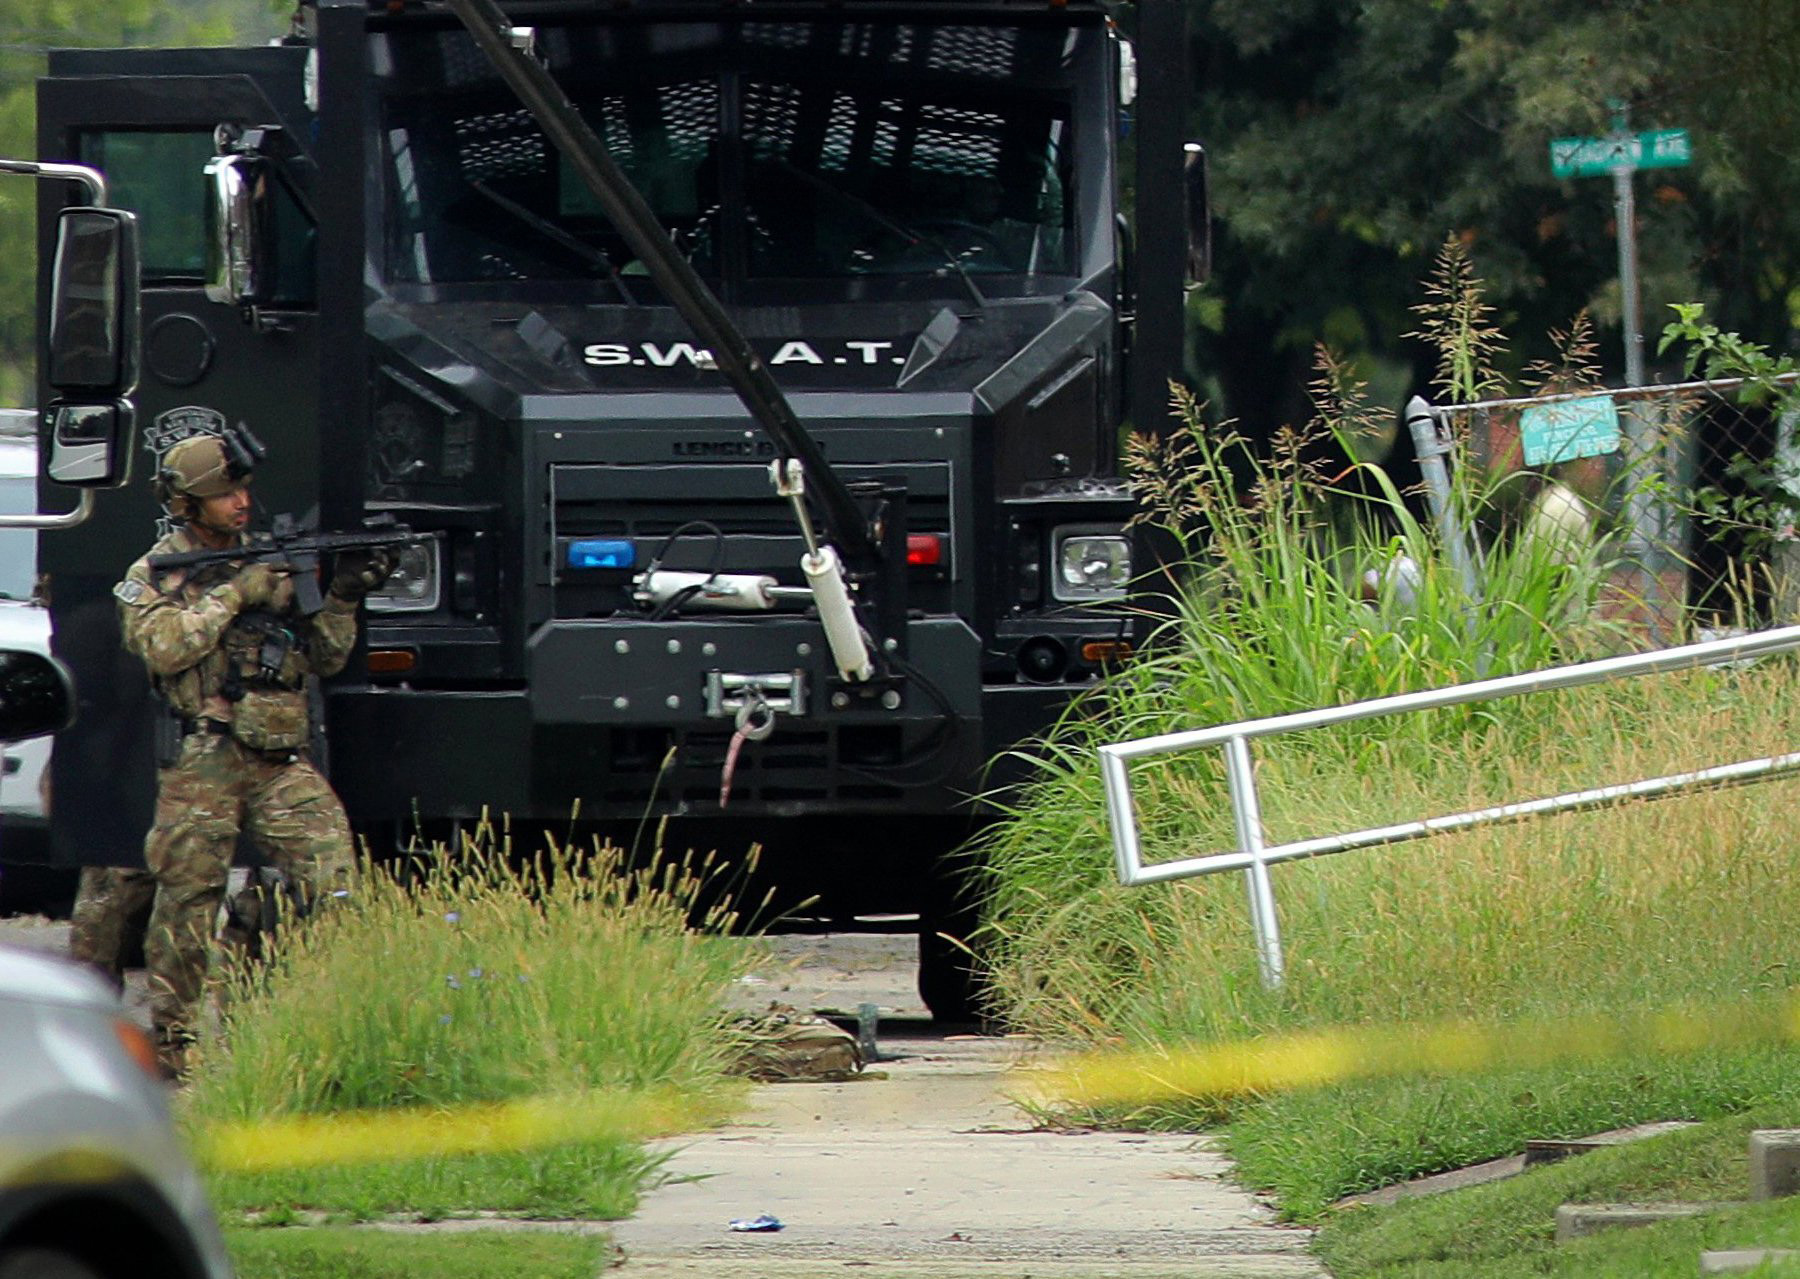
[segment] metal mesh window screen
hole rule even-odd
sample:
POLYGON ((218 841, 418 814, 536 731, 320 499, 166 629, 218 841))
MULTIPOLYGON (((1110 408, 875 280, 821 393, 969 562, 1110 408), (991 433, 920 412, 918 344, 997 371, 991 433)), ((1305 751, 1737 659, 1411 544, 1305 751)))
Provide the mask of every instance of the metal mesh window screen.
POLYGON ((633 141, 626 115, 626 102, 621 96, 607 95, 590 103, 586 112, 587 118, 610 155, 621 164, 627 164, 634 153, 633 141))
POLYGON ((937 106, 925 106, 920 109, 921 124, 914 150, 914 163, 918 168, 965 176, 996 177, 1002 149, 1000 135, 1005 123, 1002 117, 990 113, 937 106))
MULTIPOLYGON (((988 274, 1049 275, 1067 271, 1073 244, 1065 146, 1071 45, 1053 32, 909 22, 749 21, 739 25, 698 21, 547 26, 540 48, 613 159, 702 271, 818 279, 852 275, 934 275, 951 259, 988 274), (928 238, 894 227, 925 227, 928 238)), ((380 79, 383 137, 389 144, 388 261, 397 279, 438 282, 500 278, 589 279, 603 264, 632 257, 574 171, 461 35, 451 32, 412 44, 392 39, 380 79)))
POLYGON ((884 165, 892 165, 895 161, 899 147, 900 132, 896 119, 902 108, 902 104, 890 99, 879 104, 878 110, 880 114, 873 131, 872 155, 877 162, 884 165))
POLYGON ((933 71, 958 73, 999 80, 1010 76, 1017 34, 1003 29, 968 28, 943 28, 932 32, 926 66, 933 71))
POLYGON ((805 48, 811 41, 813 28, 799 24, 773 23, 746 23, 742 29, 742 40, 749 45, 787 49, 805 48))
POLYGON ((792 151, 801 101, 800 91, 791 85, 760 83, 747 84, 744 97, 745 136, 753 154, 786 158, 792 151))
POLYGON ((542 135, 528 111, 522 107, 512 111, 465 116, 454 121, 454 130, 461 174, 466 181, 491 181, 497 179, 542 174, 546 167, 546 145, 542 135))
POLYGON ((662 121, 672 153, 684 159, 699 160, 718 133, 718 85, 712 80, 691 80, 663 86, 659 91, 662 121))
POLYGON ((820 160, 820 168, 840 172, 847 167, 855 138, 859 107, 855 99, 840 93, 834 97, 825 133, 824 147, 820 160))

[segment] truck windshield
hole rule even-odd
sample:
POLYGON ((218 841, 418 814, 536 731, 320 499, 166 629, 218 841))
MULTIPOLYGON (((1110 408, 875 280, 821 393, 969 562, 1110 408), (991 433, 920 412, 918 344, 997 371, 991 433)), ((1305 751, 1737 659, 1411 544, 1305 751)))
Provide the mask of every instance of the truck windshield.
MULTIPOLYGON (((932 275, 1069 276, 1077 254, 1070 121, 1077 47, 1094 33, 1063 28, 848 22, 638 22, 538 29, 538 53, 698 272, 714 281, 768 278, 840 279, 932 275)), ((381 210, 386 278, 403 283, 631 278, 644 272, 591 195, 463 32, 396 27, 374 36, 385 185, 381 210)))

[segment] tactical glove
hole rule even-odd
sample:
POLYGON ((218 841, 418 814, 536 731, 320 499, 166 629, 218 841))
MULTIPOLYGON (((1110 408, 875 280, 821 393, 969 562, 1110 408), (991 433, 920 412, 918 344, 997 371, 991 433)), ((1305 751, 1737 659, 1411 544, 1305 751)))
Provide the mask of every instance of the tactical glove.
POLYGON ((340 552, 336 558, 329 592, 349 602, 359 602, 370 592, 380 587, 394 571, 397 556, 388 548, 376 547, 340 552))
POLYGON ((228 582, 239 598, 239 611, 276 607, 278 601, 284 602, 291 599, 291 584, 284 575, 267 563, 254 562, 241 567, 228 582))

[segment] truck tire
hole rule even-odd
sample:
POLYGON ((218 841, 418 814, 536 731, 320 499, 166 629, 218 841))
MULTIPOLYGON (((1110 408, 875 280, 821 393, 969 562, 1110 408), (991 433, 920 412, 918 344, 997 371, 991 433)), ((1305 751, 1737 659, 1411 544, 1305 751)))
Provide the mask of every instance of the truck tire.
POLYGON ((965 848, 939 855, 928 878, 920 913, 918 987, 920 997, 936 1023, 956 1025, 985 1025, 990 1019, 986 975, 980 957, 979 861, 965 848))
POLYGON ((918 991, 934 1022, 943 1025, 968 1025, 982 1023, 982 983, 975 958, 963 947, 969 943, 945 924, 922 921, 919 942, 918 991))

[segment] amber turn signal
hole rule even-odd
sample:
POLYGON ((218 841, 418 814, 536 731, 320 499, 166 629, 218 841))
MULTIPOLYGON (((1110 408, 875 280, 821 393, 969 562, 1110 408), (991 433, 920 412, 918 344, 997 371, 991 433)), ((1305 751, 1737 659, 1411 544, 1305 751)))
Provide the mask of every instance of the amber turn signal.
POLYGON ((1103 664, 1111 662, 1122 662, 1132 655, 1132 645, 1127 641, 1097 641, 1091 640, 1083 642, 1080 652, 1083 661, 1090 664, 1103 664))
POLYGON ((412 672, 417 666, 418 656, 415 650, 408 649, 382 649, 368 651, 366 662, 369 674, 392 675, 400 675, 412 672))

